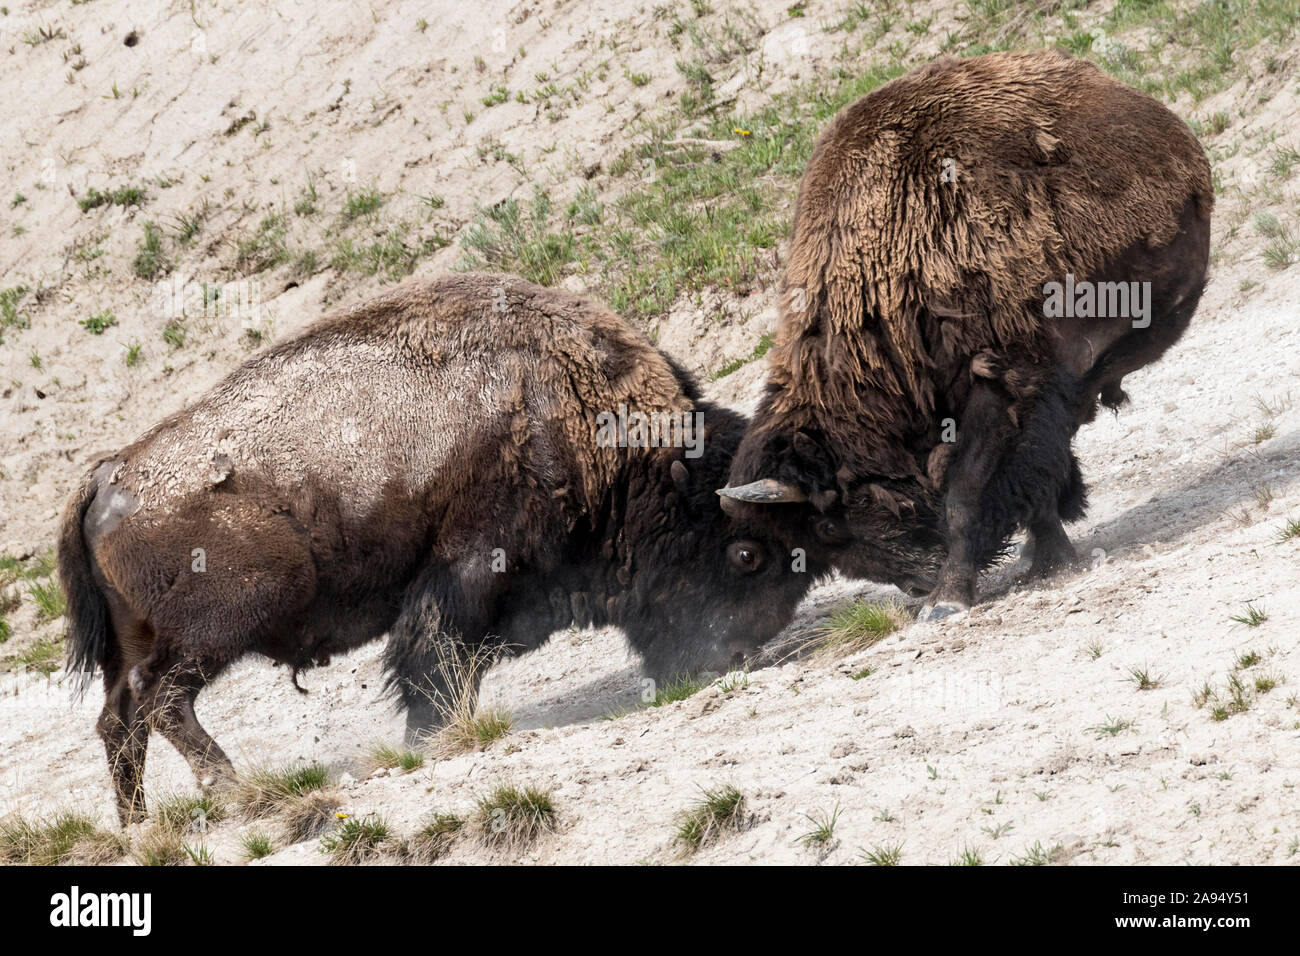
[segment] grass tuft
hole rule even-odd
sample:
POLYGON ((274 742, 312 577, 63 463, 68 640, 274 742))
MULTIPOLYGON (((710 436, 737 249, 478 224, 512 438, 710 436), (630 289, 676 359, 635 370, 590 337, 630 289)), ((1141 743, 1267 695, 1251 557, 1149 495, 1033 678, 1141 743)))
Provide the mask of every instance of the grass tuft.
POLYGON ((701 799, 692 807, 680 814, 675 838, 689 854, 717 840, 724 833, 741 829, 745 821, 745 798, 736 787, 729 785, 711 790, 705 790, 701 799))
POLYGON ((118 861, 127 851, 127 842, 121 835, 101 828, 93 817, 73 811, 61 811, 46 819, 30 819, 17 813, 0 819, 0 864, 47 866, 74 864, 89 865, 105 865, 118 861))
POLYGON ((368 763, 371 769, 399 769, 407 773, 411 772, 423 766, 425 761, 425 755, 405 748, 398 748, 383 744, 373 746, 368 756, 368 763))
POLYGON ((321 840, 321 851, 330 856, 332 863, 339 865, 355 865, 377 856, 383 846, 391 837, 391 830, 385 819, 376 813, 362 818, 348 818, 342 821, 336 830, 321 840))
POLYGON ((431 863, 445 855, 465 829, 466 819, 454 813, 435 813, 407 843, 407 851, 414 861, 421 863, 431 863))
POLYGON ((902 852, 902 843, 880 845, 863 851, 862 857, 870 866, 898 866, 901 860, 902 852))
POLYGON ((828 622, 820 629, 822 635, 813 645, 818 653, 835 656, 843 656, 871 647, 909 621, 910 617, 900 603, 891 602, 875 602, 853 601, 838 608, 832 613, 828 622))
POLYGON ((474 820, 480 839, 487 844, 515 849, 527 845, 543 834, 554 832, 556 828, 556 812, 551 792, 529 787, 521 788, 511 784, 503 784, 478 800, 474 820))
POLYGON ((324 765, 318 763, 294 764, 281 770, 265 767, 253 769, 241 775, 237 781, 232 796, 233 801, 246 817, 251 819, 273 814, 285 809, 296 800, 325 789, 329 784, 329 772, 324 765))

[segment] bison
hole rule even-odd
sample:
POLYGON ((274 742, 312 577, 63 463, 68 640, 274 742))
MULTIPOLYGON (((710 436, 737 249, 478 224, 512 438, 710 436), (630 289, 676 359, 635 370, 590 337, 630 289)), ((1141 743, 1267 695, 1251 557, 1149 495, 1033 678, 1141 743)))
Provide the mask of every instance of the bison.
POLYGON ((1046 574, 1075 560, 1063 524, 1085 514, 1085 486, 1071 447, 1073 435, 1103 404, 1114 409, 1127 400, 1121 379, 1165 354, 1189 325, 1205 282, 1213 195, 1209 165, 1193 133, 1163 105, 1059 50, 940 59, 879 88, 842 110, 818 140, 798 191, 768 382, 753 423, 734 460, 723 504, 737 518, 763 518, 769 533, 810 530, 823 556, 846 574, 894 583, 914 595, 929 593, 921 618, 942 618, 974 603, 978 571, 1003 555, 1017 526, 1028 530, 1033 574, 1046 574))
POLYGON ((333 315, 240 366, 205 396, 92 467, 67 505, 59 534, 58 565, 68 597, 69 671, 102 674, 107 697, 99 720, 123 825, 143 815, 142 773, 151 728, 181 751, 205 785, 231 777, 231 762, 195 718, 198 691, 237 659, 254 651, 298 671, 389 633, 385 662, 412 735, 438 724, 437 703, 457 694, 448 677, 475 655, 527 651, 570 624, 620 626, 654 678, 731 669, 785 625, 822 565, 787 558, 795 542, 752 531, 749 522, 726 517, 716 496, 747 422, 727 409, 700 401, 691 379, 620 318, 585 300, 505 276, 464 275, 409 283, 352 310, 333 315))

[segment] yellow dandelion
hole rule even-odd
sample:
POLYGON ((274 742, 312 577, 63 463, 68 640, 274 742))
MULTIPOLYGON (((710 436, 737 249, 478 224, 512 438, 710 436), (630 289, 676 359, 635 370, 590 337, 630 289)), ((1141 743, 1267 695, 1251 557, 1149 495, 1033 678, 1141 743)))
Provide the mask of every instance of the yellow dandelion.
POLYGON ((733 129, 733 133, 737 134, 743 137, 747 137, 752 135, 750 130, 746 129, 738 128, 733 129))

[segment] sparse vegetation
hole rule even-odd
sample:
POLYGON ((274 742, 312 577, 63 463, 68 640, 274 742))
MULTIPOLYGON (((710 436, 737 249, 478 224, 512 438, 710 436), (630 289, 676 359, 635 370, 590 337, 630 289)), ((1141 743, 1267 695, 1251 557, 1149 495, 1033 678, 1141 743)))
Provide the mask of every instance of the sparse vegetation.
POLYGON ((179 319, 174 319, 169 321, 163 330, 162 337, 165 343, 174 349, 181 349, 185 344, 188 332, 185 322, 179 319))
POLYGON ((381 193, 374 185, 364 187, 355 191, 347 190, 339 215, 339 221, 341 225, 348 225, 362 218, 373 217, 386 202, 388 197, 381 193))
POLYGON ((406 748, 398 748, 384 744, 379 744, 371 748, 369 755, 369 763, 372 769, 399 769, 404 772, 411 772, 422 767, 425 761, 424 755, 406 748))
POLYGON ((1262 608, 1256 608, 1253 604, 1248 602, 1242 614, 1234 615, 1230 618, 1231 621, 1242 624, 1248 627, 1256 627, 1268 620, 1268 614, 1262 608))
POLYGON ((84 213, 94 209, 109 205, 114 205, 124 207, 136 207, 142 205, 148 198, 147 188, 142 186, 123 186, 116 189, 101 191, 93 187, 88 190, 85 195, 76 200, 80 211, 84 213))
POLYGON ((877 846, 863 852, 862 856, 865 862, 873 866, 899 866, 902 856, 902 843, 894 843, 877 846))
POLYGON ((1122 718, 1113 718, 1108 715, 1103 723, 1086 728, 1100 739, 1108 736, 1114 737, 1127 730, 1133 729, 1136 725, 1133 721, 1122 718))
POLYGON ((962 849, 958 857, 953 861, 951 865, 958 866, 981 866, 986 865, 983 856, 983 851, 979 848, 967 846, 962 849))
POLYGON ((493 269, 514 272, 541 285, 554 285, 559 281, 563 269, 574 260, 577 252, 577 239, 572 231, 550 232, 548 226, 551 204, 549 193, 537 186, 527 211, 512 197, 489 209, 480 209, 478 217, 464 232, 461 242, 465 251, 463 264, 470 269, 493 269))
MULTIPOLYGON (((335 241, 330 257, 330 266, 342 272, 356 272, 368 275, 382 274, 394 281, 412 273, 420 260, 448 244, 449 240, 440 235, 426 236, 414 239, 410 237, 410 225, 400 222, 380 237, 370 242, 358 242, 349 237, 341 237, 335 241)), ((315 268, 315 254, 311 252, 311 261, 307 263, 300 259, 298 268, 300 272, 309 273, 315 268)))
POLYGON ((832 844, 835 829, 840 813, 840 808, 838 803, 829 811, 820 811, 814 814, 804 814, 805 818, 813 825, 812 829, 799 837, 797 842, 806 848, 829 849, 832 844))
POLYGON ((1014 866, 1042 866, 1057 862, 1064 849, 1058 844, 1045 849, 1040 841, 1036 841, 1033 845, 1028 847, 1023 855, 1019 857, 1012 857, 1010 863, 1014 866))
POLYGON ((1250 710, 1258 696, 1272 691, 1284 678, 1280 675, 1269 673, 1252 676, 1242 673, 1261 664, 1264 658, 1258 651, 1248 650, 1237 656, 1222 688, 1217 688, 1209 679, 1191 695, 1193 703, 1199 710, 1208 707, 1211 720, 1219 722, 1250 710))
POLYGON ((45 819, 31 819, 18 813, 0 818, 0 864, 47 866, 75 864, 86 865, 107 865, 124 856, 127 848, 125 839, 117 834, 102 828, 93 817, 75 811, 60 811, 45 819))
POLYGON ((692 853, 713 842, 726 832, 738 830, 743 826, 745 818, 745 797, 736 787, 729 785, 715 789, 705 790, 701 799, 692 807, 680 814, 675 838, 687 852, 692 853))
POLYGON ((649 705, 656 708, 688 699, 693 696, 705 687, 706 683, 691 675, 682 675, 662 686, 656 687, 653 699, 649 705))
POLYGON ((713 381, 727 376, 749 363, 765 356, 770 349, 773 341, 772 333, 764 333, 760 338, 759 342, 748 356, 739 359, 735 359, 725 364, 710 376, 713 381))
POLYGON ((1130 670, 1130 675, 1136 684, 1138 689, 1143 691, 1152 690, 1158 687, 1164 678, 1158 675, 1153 674, 1149 667, 1135 667, 1130 670))
POLYGON ((208 824, 217 822, 225 817, 226 807, 222 801, 208 794, 202 795, 176 795, 165 797, 156 801, 153 808, 153 816, 156 823, 160 826, 183 833, 189 831, 204 832, 208 824))
POLYGON ((869 648, 911 619, 903 606, 894 602, 875 602, 855 601, 837 608, 821 631, 824 636, 814 644, 818 651, 840 656, 869 648))
POLYGON ((232 802, 249 818, 256 818, 281 811, 297 799, 322 790, 329 786, 330 779, 327 768, 318 763, 297 764, 280 770, 265 767, 252 769, 240 776, 232 794, 232 802))
POLYGON ((100 335, 109 328, 113 327, 117 322, 116 318, 111 312, 104 310, 81 321, 81 325, 92 335, 100 335))
POLYGON ((261 859, 272 854, 274 850, 273 842, 269 836, 259 831, 254 831, 244 835, 241 840, 241 846, 247 860, 251 861, 261 859))
POLYGON ((372 814, 362 818, 349 818, 342 820, 336 830, 321 839, 321 851, 331 857, 331 862, 341 865, 356 864, 376 856, 385 843, 390 840, 392 833, 386 820, 378 814, 372 814))
POLYGON ((478 801, 474 817, 475 828, 481 840, 487 844, 517 849, 530 843, 545 833, 555 832, 556 824, 556 811, 550 791, 529 787, 520 787, 510 784, 504 784, 497 787, 478 801))
POLYGON ((163 234, 161 228, 155 223, 150 221, 143 224, 143 238, 132 263, 133 272, 139 278, 151 280, 169 271, 170 266, 163 249, 163 234))
POLYGON ((255 274, 289 261, 290 255, 287 243, 288 226, 286 215, 282 211, 272 213, 264 217, 253 234, 238 240, 235 249, 235 268, 244 275, 255 274))
POLYGON ((449 813, 435 813, 407 843, 407 852, 416 862, 425 863, 433 862, 446 854, 451 848, 455 841, 465 830, 466 820, 457 814, 449 813))
POLYGON ((47 676, 52 674, 60 668, 63 654, 62 640, 39 638, 21 649, 14 658, 15 665, 25 671, 39 673, 47 676))

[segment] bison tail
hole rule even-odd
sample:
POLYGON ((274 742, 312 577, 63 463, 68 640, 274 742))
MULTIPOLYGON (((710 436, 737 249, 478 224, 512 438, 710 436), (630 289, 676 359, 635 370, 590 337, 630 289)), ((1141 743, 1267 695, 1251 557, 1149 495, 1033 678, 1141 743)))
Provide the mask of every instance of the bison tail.
POLYGON ((57 552, 58 571, 67 601, 67 671, 73 677, 76 695, 83 695, 97 667, 105 667, 110 649, 110 627, 107 601, 92 575, 90 562, 91 558, 83 535, 83 522, 88 508, 96 493, 97 485, 92 472, 85 477, 64 512, 60 527, 57 552))

